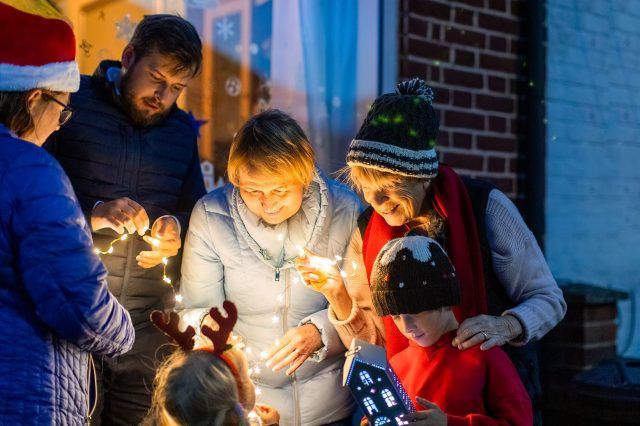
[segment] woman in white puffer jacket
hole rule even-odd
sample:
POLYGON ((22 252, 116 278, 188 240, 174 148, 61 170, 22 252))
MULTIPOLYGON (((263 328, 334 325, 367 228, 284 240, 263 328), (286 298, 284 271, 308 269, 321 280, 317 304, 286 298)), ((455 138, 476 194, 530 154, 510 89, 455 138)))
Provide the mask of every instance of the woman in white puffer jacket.
POLYGON ((239 315, 234 332, 244 339, 250 364, 260 367, 252 378, 261 391, 257 399, 278 409, 282 425, 302 425, 349 424, 354 405, 349 393, 341 384, 344 347, 327 317, 327 301, 322 295, 306 287, 294 268, 293 261, 304 247, 322 256, 339 259, 345 251, 361 210, 359 198, 346 186, 326 178, 315 168, 313 151, 307 137, 294 119, 279 111, 270 109, 249 119, 235 137, 229 156, 228 172, 231 183, 208 194, 197 203, 192 214, 183 254, 181 293, 185 309, 182 320, 195 325, 207 319, 204 314, 209 307, 220 305, 225 299, 236 303, 239 315))

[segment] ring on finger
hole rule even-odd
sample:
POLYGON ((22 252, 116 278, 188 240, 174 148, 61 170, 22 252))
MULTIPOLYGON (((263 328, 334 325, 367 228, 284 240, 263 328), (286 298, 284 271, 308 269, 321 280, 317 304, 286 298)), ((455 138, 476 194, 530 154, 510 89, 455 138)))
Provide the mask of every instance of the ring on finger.
POLYGON ((481 335, 482 334, 485 341, 489 339, 489 338, 486 332, 485 331, 481 331, 481 335))

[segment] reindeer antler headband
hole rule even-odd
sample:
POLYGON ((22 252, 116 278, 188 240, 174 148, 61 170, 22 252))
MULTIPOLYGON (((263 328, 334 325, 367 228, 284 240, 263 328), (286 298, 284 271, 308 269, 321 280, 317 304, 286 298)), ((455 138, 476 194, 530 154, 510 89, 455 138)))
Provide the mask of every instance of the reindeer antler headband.
MULTIPOLYGON (((227 342, 238 317, 237 307, 231 302, 227 300, 223 302, 223 307, 226 312, 227 316, 223 317, 218 308, 214 307, 210 308, 209 314, 214 321, 219 325, 219 329, 215 331, 205 324, 201 327, 200 332, 211 340, 213 344, 213 350, 206 348, 197 349, 211 352, 220 358, 230 369, 236 381, 238 388, 239 397, 243 399, 242 385, 237 368, 234 364, 228 357, 224 355, 224 352, 232 347, 227 342)), ((194 346, 195 329, 189 325, 184 331, 180 331, 179 324, 179 316, 174 312, 169 313, 169 321, 165 321, 165 314, 161 311, 156 310, 151 313, 151 320, 154 325, 165 334, 170 337, 186 352, 192 351, 194 346)))
MULTIPOLYGON (((209 313, 211 317, 219 326, 219 330, 215 331, 206 325, 202 326, 200 332, 211 340, 214 346, 212 352, 220 355, 231 346, 227 344, 228 338, 237 320, 238 315, 236 306, 231 301, 223 301, 223 307, 228 315, 224 318, 218 308, 214 307, 210 308, 209 313)), ((194 345, 195 329, 191 326, 187 326, 184 331, 180 331, 179 324, 179 316, 174 312, 169 313, 169 321, 165 321, 166 316, 162 311, 156 310, 151 313, 151 320, 154 325, 165 334, 170 337, 186 352, 193 350, 194 345)))

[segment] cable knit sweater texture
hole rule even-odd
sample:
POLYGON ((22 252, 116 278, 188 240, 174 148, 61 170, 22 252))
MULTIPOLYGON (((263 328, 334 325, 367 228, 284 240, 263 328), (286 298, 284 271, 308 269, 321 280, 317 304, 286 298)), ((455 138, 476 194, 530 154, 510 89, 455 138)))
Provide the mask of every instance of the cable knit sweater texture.
MULTIPOLYGON (((566 311, 566 304, 537 242, 514 205, 505 194, 498 190, 492 190, 489 196, 486 209, 486 230, 495 274, 504 287, 507 295, 513 301, 514 307, 502 313, 514 315, 522 324, 524 333, 519 340, 508 342, 513 345, 523 345, 531 341, 540 339, 562 319, 566 311)), ((341 321, 337 319, 332 308, 329 308, 329 319, 334 325, 344 343, 348 346, 354 337, 384 346, 384 325, 373 309, 367 276, 362 253, 362 236, 357 228, 352 236, 345 260, 345 268, 349 275, 346 280, 347 289, 353 301, 352 310, 348 318, 341 321)))

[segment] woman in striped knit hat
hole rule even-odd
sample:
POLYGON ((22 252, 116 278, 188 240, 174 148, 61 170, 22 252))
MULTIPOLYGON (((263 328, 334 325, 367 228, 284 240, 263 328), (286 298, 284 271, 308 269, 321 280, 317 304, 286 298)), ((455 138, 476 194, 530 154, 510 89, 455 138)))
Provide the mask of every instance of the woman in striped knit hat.
POLYGON ((563 318, 566 308, 562 293, 552 276, 537 242, 514 205, 500 190, 485 182, 460 178, 452 168, 439 163, 435 147, 439 124, 438 116, 433 106, 433 91, 423 80, 414 79, 399 84, 395 93, 384 94, 376 99, 348 151, 346 176, 371 206, 359 217, 359 227, 353 234, 342 276, 336 268, 320 270, 303 258, 298 261, 298 267, 308 284, 325 294, 331 305, 328 315, 346 345, 355 337, 386 346, 389 358, 407 347, 407 340, 388 317, 379 318, 372 307, 369 278, 374 261, 383 246, 390 240, 410 233, 426 235, 440 242, 449 254, 459 276, 462 300, 453 310, 460 325, 452 344, 462 351, 478 344, 483 351, 495 346, 503 346, 513 361, 536 407, 540 393, 537 356, 534 344, 563 318))

